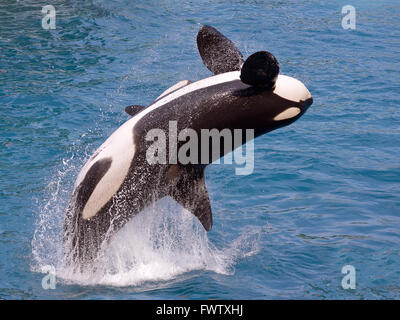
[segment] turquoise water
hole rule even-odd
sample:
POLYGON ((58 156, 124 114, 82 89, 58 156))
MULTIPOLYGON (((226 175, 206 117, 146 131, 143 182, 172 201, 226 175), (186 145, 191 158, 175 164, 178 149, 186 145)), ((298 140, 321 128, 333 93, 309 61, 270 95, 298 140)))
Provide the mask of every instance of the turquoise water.
POLYGON ((343 30, 341 9, 349 1, 144 1, 140 5, 132 1, 50 1, 57 11, 56 30, 42 30, 41 1, 5 1, 0 3, 0 169, 0 298, 11 299, 231 299, 373 299, 400 298, 400 117, 399 104, 400 6, 398 1, 351 1, 356 10, 356 30, 343 30), (165 89, 182 79, 197 80, 211 75, 197 53, 195 38, 201 24, 211 24, 232 39, 246 56, 260 50, 270 50, 280 62, 281 72, 302 80, 314 96, 314 104, 301 119, 292 125, 258 138, 255 143, 255 171, 249 176, 235 176, 233 166, 210 166, 205 172, 214 214, 213 230, 206 234, 195 219, 170 201, 163 201, 135 218, 117 236, 110 246, 108 259, 96 274, 74 275, 62 266, 61 230, 65 206, 80 168, 93 151, 128 117, 123 110, 128 104, 149 104, 165 89), (343 290, 341 267, 349 264, 356 268, 356 290, 343 290), (57 285, 55 290, 43 290, 41 283, 47 264, 56 268, 57 285))

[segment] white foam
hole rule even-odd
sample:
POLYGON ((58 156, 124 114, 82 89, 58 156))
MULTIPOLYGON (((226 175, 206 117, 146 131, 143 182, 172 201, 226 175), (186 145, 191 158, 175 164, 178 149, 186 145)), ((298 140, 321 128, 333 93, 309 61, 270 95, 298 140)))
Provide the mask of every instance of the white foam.
POLYGON ((67 188, 63 189, 71 171, 76 171, 75 166, 58 172, 51 185, 48 196, 40 210, 35 238, 32 242, 32 247, 34 259, 32 270, 42 272, 44 266, 54 266, 56 270, 57 283, 63 282, 67 284, 120 286, 135 286, 137 291, 148 290, 149 286, 158 288, 164 284, 173 281, 180 281, 189 275, 193 276, 193 272, 209 271, 221 274, 230 275, 234 273, 236 262, 240 259, 258 252, 258 235, 260 231, 245 232, 229 244, 223 241, 221 249, 214 245, 197 219, 169 198, 164 198, 134 217, 113 237, 111 242, 104 249, 100 258, 94 265, 92 270, 88 270, 83 273, 77 273, 75 268, 66 267, 63 262, 62 226, 65 207, 69 196, 67 188))

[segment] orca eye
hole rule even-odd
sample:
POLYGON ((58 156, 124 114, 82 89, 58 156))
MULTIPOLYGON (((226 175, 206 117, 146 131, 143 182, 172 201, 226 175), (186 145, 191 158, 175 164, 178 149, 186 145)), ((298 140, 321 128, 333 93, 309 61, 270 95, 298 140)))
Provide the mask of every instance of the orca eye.
POLYGON ((242 66, 240 78, 245 83, 254 86, 260 86, 265 87, 272 88, 275 84, 276 79, 279 73, 279 64, 276 58, 270 53, 266 51, 260 51, 253 54, 249 57, 247 59, 242 66))

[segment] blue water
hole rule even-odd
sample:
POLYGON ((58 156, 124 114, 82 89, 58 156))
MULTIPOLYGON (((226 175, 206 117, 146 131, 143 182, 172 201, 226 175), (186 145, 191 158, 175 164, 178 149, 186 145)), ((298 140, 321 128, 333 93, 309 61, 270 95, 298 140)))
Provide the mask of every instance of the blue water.
POLYGON ((400 6, 398 1, 252 1, 127 1, 50 1, 57 11, 56 30, 42 30, 41 1, 6 1, 0 3, 0 200, 0 298, 11 299, 267 299, 400 299, 400 79, 400 6), (200 60, 195 41, 196 34, 201 24, 211 24, 232 39, 246 56, 260 50, 270 50, 280 62, 281 72, 304 81, 314 98, 314 104, 302 118, 292 125, 258 138, 255 143, 255 171, 249 176, 235 176, 233 166, 212 165, 205 172, 214 214, 214 228, 207 235, 192 216, 166 200, 135 218, 115 238, 103 269, 95 274, 77 276, 62 268, 61 232, 64 210, 80 168, 95 149, 129 117, 123 112, 125 105, 150 103, 164 90, 181 79, 197 80, 211 75, 200 60), (341 9, 346 3, 356 7, 356 30, 343 30, 341 9), (341 267, 350 264, 356 268, 356 289, 343 290, 341 267), (58 284, 55 290, 44 290, 41 284, 45 265, 55 266, 58 284))

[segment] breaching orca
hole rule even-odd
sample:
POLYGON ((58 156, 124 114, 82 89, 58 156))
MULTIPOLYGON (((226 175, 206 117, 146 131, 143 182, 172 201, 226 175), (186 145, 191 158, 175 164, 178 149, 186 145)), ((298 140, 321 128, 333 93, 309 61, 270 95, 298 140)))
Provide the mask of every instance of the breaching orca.
MULTIPOLYGON (((211 26, 203 26, 197 34, 197 43, 201 58, 208 69, 215 75, 192 83, 186 80, 179 82, 160 95, 153 103, 146 107, 135 105, 126 108, 126 112, 132 116, 105 141, 83 167, 77 178, 66 213, 64 228, 64 240, 67 263, 90 264, 97 256, 102 243, 107 240, 131 218, 151 203, 166 196, 170 196, 185 208, 196 216, 208 232, 212 226, 212 216, 210 202, 205 183, 204 171, 207 164, 202 162, 182 163, 178 159, 177 163, 149 163, 146 154, 150 144, 145 137, 150 130, 157 128, 167 133, 167 140, 170 120, 176 121, 178 132, 188 127, 199 133, 203 129, 233 130, 240 129, 254 129, 254 138, 278 128, 288 125, 300 118, 312 103, 311 95, 303 83, 293 78, 279 74, 279 63, 271 53, 264 51, 255 53, 244 61, 243 56, 232 42, 211 26)), ((220 157, 233 150, 226 150, 222 145, 220 157)), ((199 158, 204 151, 199 147, 199 158)), ((213 153, 209 163, 216 159, 213 153)))

